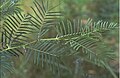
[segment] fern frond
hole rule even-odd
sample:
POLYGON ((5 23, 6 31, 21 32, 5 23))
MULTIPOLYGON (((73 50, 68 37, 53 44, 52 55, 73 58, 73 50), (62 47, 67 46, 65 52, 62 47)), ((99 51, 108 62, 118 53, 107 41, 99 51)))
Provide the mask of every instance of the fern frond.
MULTIPOLYGON (((84 49, 88 50, 90 53, 95 54, 95 53, 90 50, 93 46, 94 48, 97 42, 96 40, 90 39, 87 37, 83 38, 80 38, 72 40, 71 40, 65 43, 68 44, 69 43, 71 47, 77 51, 79 51, 82 47, 83 52, 86 53, 88 52, 84 51, 84 49)), ((90 55, 90 57, 91 57, 91 56, 90 55)))
POLYGON ((65 49, 65 44, 63 48, 63 45, 59 45, 61 44, 57 41, 48 40, 44 39, 40 39, 42 40, 39 40, 36 42, 32 44, 26 46, 25 48, 27 51, 26 52, 26 56, 27 60, 30 60, 30 58, 33 58, 34 63, 38 65, 40 64, 43 66, 41 67, 47 66, 52 70, 54 71, 56 67, 59 71, 60 69, 58 68, 61 68, 67 70, 68 70, 67 67, 64 66, 64 62, 63 64, 61 60, 60 60, 63 55, 65 55, 65 53, 64 53, 67 48, 67 46, 65 49))
MULTIPOLYGON (((111 59, 115 58, 115 53, 108 51, 97 52, 99 51, 96 52, 93 48, 94 48, 100 44, 96 44, 99 43, 99 42, 93 39, 88 38, 90 37, 84 37, 86 38, 82 38, 71 40, 68 42, 66 43, 69 44, 70 44, 71 48, 73 48, 75 50, 73 54, 71 54, 71 55, 75 54, 73 55, 78 55, 78 53, 82 60, 83 59, 85 61, 89 62, 93 64, 104 68, 107 67, 108 67, 108 63, 111 59)), ((113 70, 111 70, 113 69, 109 67, 109 68, 106 69, 111 72, 111 74, 115 77, 113 78, 117 78, 113 70)))
POLYGON ((52 25, 53 25, 57 24, 55 23, 58 22, 59 18, 61 15, 61 13, 59 12, 54 11, 54 10, 52 9, 56 7, 49 8, 48 6, 50 5, 48 4, 49 2, 50 1, 46 0, 47 1, 41 0, 41 2, 35 1, 34 2, 35 7, 31 7, 35 15, 30 14, 33 18, 31 21, 31 23, 39 29, 41 29, 41 27, 45 28, 43 27, 48 27, 52 25))
POLYGON ((110 23, 101 21, 95 22, 92 21, 92 19, 87 19, 89 20, 85 23, 84 24, 81 19, 81 22, 80 20, 76 20, 68 21, 70 20, 62 21, 57 25, 56 26, 56 30, 58 33, 58 37, 61 38, 68 38, 68 39, 81 37, 84 36, 89 35, 93 33, 99 32, 104 30, 108 30, 114 28, 118 27, 117 26, 117 23, 110 23))
POLYGON ((64 65, 63 61, 61 61, 61 58, 66 57, 72 55, 78 55, 79 53, 80 58, 81 58, 86 61, 94 64, 99 66, 107 68, 115 78, 116 78, 116 76, 109 66, 108 67, 107 63, 109 60, 114 58, 113 56, 114 54, 109 51, 102 52, 98 52, 93 48, 96 48, 98 42, 100 42, 99 38, 97 39, 93 37, 97 37, 94 33, 99 33, 102 31, 112 29, 117 27, 117 23, 110 23, 101 21, 95 22, 92 21, 92 19, 87 19, 89 20, 85 23, 79 20, 75 20, 69 21, 68 20, 59 22, 61 14, 60 12, 57 12, 53 10, 57 6, 49 8, 49 2, 50 1, 46 0, 47 1, 41 0, 40 4, 38 1, 34 1, 34 7, 31 7, 34 13, 35 14, 23 14, 20 12, 16 12, 12 15, 8 15, 3 24, 1 35, 0 49, 0 72, 2 76, 6 74, 3 73, 7 71, 5 70, 10 70, 10 72, 13 68, 12 67, 11 60, 10 62, 11 56, 17 56, 17 57, 21 54, 26 54, 27 61, 32 59, 33 60, 35 64, 39 65, 39 63, 43 67, 48 66, 52 71, 57 70, 59 73, 60 68, 68 70, 64 65), (44 38, 44 35, 47 33, 51 26, 53 26, 56 28, 57 34, 56 38, 44 38), (32 33, 32 36, 34 32, 37 36, 38 37, 33 40, 28 41, 29 37, 29 33, 31 35, 32 33), (94 35, 96 36, 92 36, 92 35, 94 35))
MULTIPOLYGON (((104 62, 104 63, 108 62, 108 58, 109 60, 114 57, 112 56, 114 55, 112 52, 112 54, 109 52, 105 52, 104 50, 104 53, 102 52, 99 53, 95 51, 91 48, 94 48, 99 45, 95 44, 100 42, 99 37, 97 40, 90 35, 93 35, 95 33, 101 33, 99 32, 104 31, 112 29, 117 28, 117 24, 115 23, 101 22, 103 21, 94 22, 90 19, 88 19, 87 23, 83 23, 82 21, 80 22, 79 20, 67 21, 69 20, 63 21, 62 21, 57 25, 56 26, 56 30, 58 34, 57 38, 60 40, 64 40, 66 41, 65 44, 71 45, 69 46, 75 50, 72 54, 69 55, 73 55, 80 54, 80 57, 84 57, 82 58, 86 61, 88 61, 94 64, 102 67, 106 67, 105 64, 101 63, 104 62)), ((114 72, 110 69, 107 68, 115 78, 116 78, 116 76, 114 72)))
MULTIPOLYGON (((15 12, 15 14, 13 15, 8 15, 8 16, 4 22, 3 25, 1 33, 1 40, 0 45, 1 43, 0 47, 1 51, 0 49, 0 53, 6 55, 4 56, 0 56, 5 58, 1 58, 2 61, 2 59, 6 61, 6 60, 9 58, 5 56, 9 55, 12 56, 10 57, 16 56, 18 57, 19 55, 24 53, 25 52, 21 51, 23 47, 23 43, 27 43, 28 39, 27 41, 28 37, 27 38, 26 33, 27 35, 33 32, 34 31, 34 27, 33 29, 30 22, 29 23, 30 17, 31 16, 25 15, 19 12, 15 12)), ((2 69, 1 72, 3 72, 2 69)))
POLYGON ((11 60, 11 55, 9 53, 5 52, 0 52, 0 78, 6 78, 4 77, 8 74, 5 72, 9 72, 8 71, 12 73, 14 69, 13 62, 11 60))
POLYGON ((16 14, 12 16, 8 16, 8 17, 4 23, 3 24, 2 39, 1 37, 2 41, 1 40, 2 44, 2 47, 6 47, 7 45, 11 47, 14 46, 16 46, 18 44, 19 45, 24 43, 27 42, 28 37, 25 35, 28 34, 33 33, 34 29, 34 27, 32 27, 30 22, 29 22, 31 17, 28 15, 24 15, 21 13, 14 13, 16 14))
MULTIPOLYGON (((77 51, 77 54, 79 54, 84 57, 84 56, 88 59, 93 61, 94 59, 94 63, 100 65, 98 62, 99 62, 99 60, 101 60, 105 61, 109 58, 110 59, 111 58, 112 60, 112 58, 114 54, 115 53, 109 52, 111 51, 102 52, 94 51, 95 48, 99 46, 99 44, 96 43, 99 43, 99 41, 92 39, 88 38, 90 37, 85 37, 83 38, 75 39, 68 42, 66 43, 69 44, 70 44, 71 48, 72 48, 77 51), (96 59, 100 59, 98 60, 96 59)), ((100 46, 101 45, 103 44, 100 44, 100 46)))
POLYGON ((4 18, 8 15, 13 15, 15 11, 16 12, 17 12, 22 10, 18 7, 21 5, 18 4, 18 0, 1 0, 0 3, 0 18, 1 16, 0 21, 3 19, 6 19, 4 18))

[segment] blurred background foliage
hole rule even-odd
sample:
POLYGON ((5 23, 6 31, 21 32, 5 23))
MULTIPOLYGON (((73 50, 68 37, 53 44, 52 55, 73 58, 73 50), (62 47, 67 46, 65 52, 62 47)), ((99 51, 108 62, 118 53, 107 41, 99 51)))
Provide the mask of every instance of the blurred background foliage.
MULTIPOLYGON (((61 5, 56 9, 54 10, 59 10, 63 12, 65 18, 71 19, 80 18, 84 21, 82 22, 86 22, 88 18, 90 18, 94 19, 94 21, 100 20, 116 22, 118 23, 118 12, 119 6, 118 4, 119 0, 51 0, 50 6, 57 5, 61 5)), ((8 74, 7 78, 79 78, 79 74, 80 76, 81 72, 79 72, 78 77, 74 77, 73 73, 69 73, 65 71, 62 71, 61 76, 62 77, 59 77, 55 74, 53 74, 46 68, 41 69, 40 66, 37 66, 30 62, 28 63, 26 63, 25 58, 21 56, 20 58, 14 58, 15 63, 15 68, 16 68, 14 73, 10 74, 8 74)), ((88 63, 85 63, 85 67, 87 68, 83 68, 86 70, 81 70, 80 68, 80 71, 84 71, 85 72, 89 74, 86 74, 86 78, 112 78, 110 74, 106 71, 99 68, 93 67, 95 66, 88 63)), ((117 53, 115 54, 118 55, 118 29, 115 30, 110 31, 112 32, 103 32, 103 39, 107 44, 110 47, 105 49, 107 49, 115 50, 113 51, 117 53)), ((26 13, 32 13, 31 8, 29 7, 33 6, 33 1, 35 0, 19 0, 18 3, 20 4, 19 8, 20 8, 26 13)), ((75 63, 73 62, 75 58, 71 57, 70 58, 70 59, 66 61, 66 62, 71 69, 72 70, 74 71, 75 67, 75 63)), ((115 70, 118 74, 118 58, 115 59, 117 60, 111 60, 110 63, 111 65, 115 70)), ((50 33, 46 36, 52 36, 54 33, 54 31, 50 31, 50 33)), ((102 48, 101 47, 101 51, 104 49, 106 48, 102 48)), ((31 37, 34 37, 32 34, 31 37)), ((2 0, 1 1, 2 3, 2 0)))

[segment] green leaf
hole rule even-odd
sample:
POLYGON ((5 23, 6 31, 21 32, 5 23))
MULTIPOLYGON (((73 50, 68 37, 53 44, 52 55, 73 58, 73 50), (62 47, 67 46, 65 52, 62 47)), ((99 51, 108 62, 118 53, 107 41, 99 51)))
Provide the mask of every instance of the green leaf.
MULTIPOLYGON (((47 7, 49 6, 48 3, 50 1, 46 0, 46 1, 41 0, 41 2, 35 1, 34 2, 35 8, 33 7, 31 7, 35 15, 30 14, 32 18, 31 23, 39 29, 41 29, 41 27, 45 28, 43 27, 48 27, 56 25, 57 21, 58 23, 59 18, 61 15, 61 13, 59 12, 57 12, 50 8, 47 7)), ((56 8, 55 6, 54 8, 56 8)))
POLYGON ((59 39, 60 38, 67 39, 72 39, 81 37, 89 35, 93 33, 94 33, 107 30, 111 29, 116 28, 118 27, 117 23, 111 23, 99 21, 97 22, 93 22, 92 19, 87 19, 89 20, 85 23, 84 24, 81 19, 81 22, 79 19, 77 20, 78 19, 70 21, 68 20, 62 21, 57 25, 56 26, 56 30, 58 34, 59 39))
POLYGON ((8 71, 12 73, 14 69, 13 63, 11 59, 11 55, 9 53, 5 52, 0 52, 0 76, 1 78, 5 78, 7 74, 6 72, 8 72, 8 71))

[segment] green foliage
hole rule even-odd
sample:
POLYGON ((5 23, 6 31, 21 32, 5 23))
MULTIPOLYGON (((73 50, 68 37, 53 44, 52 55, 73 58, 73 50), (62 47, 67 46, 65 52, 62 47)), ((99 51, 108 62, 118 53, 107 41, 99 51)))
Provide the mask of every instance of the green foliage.
POLYGON ((117 77, 115 73, 108 63, 111 59, 114 59, 113 55, 115 54, 110 52, 112 51, 97 52, 93 49, 99 47, 99 45, 103 45, 104 47, 104 43, 103 41, 99 35, 101 35, 101 32, 108 30, 117 28, 119 26, 115 23, 111 23, 102 21, 94 22, 90 19, 85 23, 84 23, 78 19, 75 19, 71 21, 66 19, 64 20, 60 19, 61 13, 57 11, 54 11, 54 8, 56 8, 56 6, 52 7, 48 7, 49 5, 49 1, 47 0, 45 1, 43 0, 39 3, 38 1, 34 1, 34 7, 31 7, 34 13, 35 14, 29 14, 31 13, 25 14, 18 11, 13 15, 8 15, 2 25, 1 39, 0 56, 0 63, 1 67, 0 72, 2 76, 1 78, 4 78, 6 71, 7 70, 12 71, 13 67, 12 62, 11 64, 12 58, 13 56, 19 57, 20 55, 21 54, 26 56, 26 60, 33 60, 34 63, 43 67, 48 67, 54 73, 58 72, 60 77, 60 71, 65 70, 70 71, 68 67, 66 65, 63 59, 63 58, 71 56, 79 58, 83 61, 91 63, 96 66, 98 66, 104 69, 105 68, 111 73, 114 78, 118 78, 117 77), (51 28, 55 28, 56 32, 55 38, 50 38, 45 36, 51 28), (29 39, 32 37, 28 36, 34 33, 38 36, 35 38, 29 39))
POLYGON ((19 6, 18 1, 19 0, 1 0, 0 3, 0 18, 1 16, 0 20, 4 18, 5 18, 5 16, 13 14, 15 11, 20 11, 21 9, 17 6, 19 6))
POLYGON ((3 78, 5 78, 3 77, 7 74, 5 73, 9 71, 12 72, 14 69, 13 64, 11 60, 10 61, 11 57, 11 54, 5 51, 2 51, 0 54, 0 77, 3 78))
POLYGON ((82 21, 78 20, 74 20, 71 22, 67 20, 67 22, 61 22, 60 25, 59 25, 55 27, 59 30, 57 30, 59 34, 57 34, 61 37, 64 37, 62 38, 69 36, 67 37, 73 36, 71 37, 75 37, 76 34, 78 37, 83 36, 90 35, 90 34, 104 30, 108 30, 116 27, 117 25, 118 24, 105 22, 100 21, 96 22, 92 22, 91 18, 90 20, 89 18, 85 25, 82 21))

